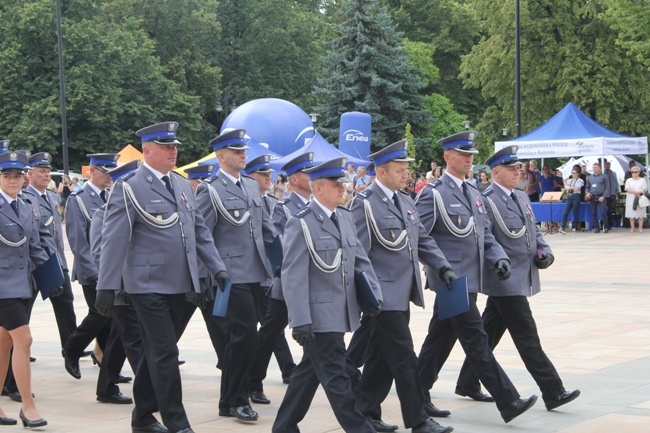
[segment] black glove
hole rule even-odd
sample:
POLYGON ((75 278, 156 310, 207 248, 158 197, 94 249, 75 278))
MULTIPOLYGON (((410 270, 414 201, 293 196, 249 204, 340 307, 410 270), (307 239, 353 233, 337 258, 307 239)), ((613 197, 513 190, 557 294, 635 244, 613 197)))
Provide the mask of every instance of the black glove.
POLYGON ((508 279, 511 275, 511 265, 509 260, 505 259, 501 259, 497 261, 495 266, 497 270, 497 275, 500 280, 504 280, 508 279))
POLYGON ((202 310, 205 309, 209 301, 214 300, 214 291, 212 287, 208 284, 206 279, 200 278, 200 293, 192 292, 192 303, 202 310))
POLYGON ((535 256, 535 266, 539 269, 545 269, 552 265, 554 261, 554 256, 551 254, 544 254, 541 259, 537 256, 535 256))
POLYGON ((59 286, 61 287, 54 288, 51 293, 50 296, 50 298, 54 298, 63 294, 64 288, 63 286, 59 286))
POLYGON ((453 289, 452 288, 452 281, 458 278, 453 269, 449 267, 445 267, 440 270, 439 278, 446 284, 446 285, 449 290, 453 289))
POLYGON ((311 324, 302 325, 292 328, 292 337, 299 345, 303 346, 311 340, 316 337, 312 331, 311 324))
POLYGON ((214 277, 215 281, 219 287, 222 292, 225 290, 226 283, 229 279, 230 281, 230 276, 228 272, 224 270, 225 271, 219 271, 214 277))
POLYGON ((372 317, 374 317, 381 313, 383 309, 383 302, 384 301, 380 300, 378 302, 378 306, 379 307, 375 308, 371 305, 368 305, 368 315, 372 317))
POLYGON ((105 317, 109 317, 115 298, 115 292, 111 290, 98 290, 96 295, 95 308, 99 314, 105 317))

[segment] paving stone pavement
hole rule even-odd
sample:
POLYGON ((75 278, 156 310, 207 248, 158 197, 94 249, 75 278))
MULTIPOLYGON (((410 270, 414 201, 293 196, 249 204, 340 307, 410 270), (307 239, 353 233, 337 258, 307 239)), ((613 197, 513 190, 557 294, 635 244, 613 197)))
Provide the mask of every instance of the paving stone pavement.
MULTIPOLYGON (((609 234, 573 233, 547 235, 548 240, 555 252, 556 262, 542 274, 543 292, 532 298, 531 303, 545 350, 557 368, 568 390, 578 388, 583 392, 579 399, 553 412, 547 412, 541 400, 529 411, 507 425, 503 423, 494 404, 474 402, 454 395, 455 380, 465 355, 457 344, 432 391, 436 406, 453 411, 451 417, 437 420, 444 425, 451 425, 460 433, 547 432, 577 433, 610 432, 647 433, 650 429, 650 266, 647 259, 647 248, 650 232, 631 233, 626 229, 614 229, 609 234)), ((38 360, 32 364, 33 388, 41 414, 49 421, 46 432, 82 432, 105 433, 130 432, 130 406, 102 404, 95 401, 95 388, 98 369, 88 357, 81 360, 82 380, 76 380, 67 374, 63 366, 54 316, 50 304, 39 300, 35 306, 31 324, 34 340, 32 353, 38 360)), ((260 415, 260 422, 251 425, 218 416, 219 372, 201 316, 196 314, 180 342, 180 358, 187 362, 181 367, 184 403, 194 430, 198 433, 243 432, 269 432, 286 387, 282 384, 277 364, 272 361, 264 389, 272 401, 270 405, 253 405, 260 415)), ((494 353, 523 396, 541 393, 525 369, 510 339, 505 337, 494 353)), ((319 389, 307 417, 300 426, 303 433, 341 432, 323 392, 319 389)), ((426 292, 427 309, 412 308, 411 326, 417 351, 425 337, 434 297, 433 292, 426 292)), ((383 420, 403 426, 399 432, 405 432, 394 388, 383 406, 383 420)), ((79 320, 84 317, 86 308, 80 286, 75 284, 75 306, 79 320)), ((9 416, 17 417, 20 405, 3 396, 0 405, 9 416)), ((299 359, 302 350, 288 337, 295 358, 299 359)), ((1 432, 22 431, 22 427, 1 426, 1 432)), ((132 395, 130 385, 122 385, 123 394, 132 395)), ((485 297, 479 296, 480 305, 484 305, 485 297)))

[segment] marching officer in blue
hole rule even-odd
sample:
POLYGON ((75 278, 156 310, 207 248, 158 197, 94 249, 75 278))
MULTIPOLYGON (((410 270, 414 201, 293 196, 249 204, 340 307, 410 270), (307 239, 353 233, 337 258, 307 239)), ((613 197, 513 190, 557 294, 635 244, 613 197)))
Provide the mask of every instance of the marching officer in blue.
POLYGON ((50 297, 59 332, 62 349, 69 337, 76 328, 76 317, 73 303, 74 299, 64 248, 63 234, 61 217, 58 211, 58 196, 55 192, 46 189, 51 179, 50 173, 52 168, 51 163, 51 154, 44 152, 32 154, 29 160, 29 169, 28 174, 29 184, 23 191, 38 208, 41 216, 40 222, 44 230, 50 234, 46 236, 41 236, 41 242, 50 253, 57 252, 64 272, 65 281, 58 296, 50 297))
POLYGON ((293 338, 303 347, 304 355, 292 376, 272 429, 272 433, 299 433, 298 425, 307 413, 318 386, 322 385, 339 423, 346 433, 374 433, 375 429, 357 408, 349 377, 346 373, 346 354, 344 334, 359 328, 359 306, 354 273, 365 273, 375 298, 379 301, 378 307, 371 309, 370 314, 379 314, 381 310, 382 294, 371 263, 357 237, 353 217, 347 209, 340 206, 344 199, 344 183, 350 182, 345 176, 346 158, 336 158, 306 170, 309 174, 313 198, 307 206, 288 220, 284 232, 284 254, 281 277, 283 294, 287 304, 288 316, 293 338))
MULTIPOLYGON (((274 270, 274 278, 267 295, 267 305, 265 315, 261 321, 262 325, 257 333, 257 342, 251 364, 248 382, 248 386, 252 403, 267 404, 272 403, 264 392, 263 382, 271 359, 271 354, 275 351, 283 382, 288 383, 296 366, 284 336, 284 330, 287 325, 287 309, 282 296, 282 288, 279 273, 274 270)), ((303 170, 313 166, 313 152, 307 152, 294 158, 281 167, 288 177, 287 181, 292 187, 292 191, 286 199, 275 204, 271 209, 273 225, 277 234, 282 235, 288 217, 295 214, 306 205, 311 194, 309 187, 309 175, 303 170)), ((264 197, 271 203, 278 199, 268 194, 264 197)), ((246 166, 257 166, 256 162, 252 161, 246 166)), ((265 174, 253 175, 262 178, 265 174)), ((261 188, 269 186, 265 183, 261 188)), ((267 170, 272 167, 269 164, 267 170)))
POLYGON ((206 179, 198 186, 196 195, 198 208, 212 234, 216 247, 224 261, 232 283, 227 309, 227 317, 229 328, 229 340, 224 361, 222 361, 221 394, 219 405, 219 416, 231 416, 243 421, 252 422, 257 421, 258 415, 249 405, 248 372, 255 344, 257 329, 257 306, 264 295, 261 284, 271 278, 272 274, 264 246, 273 244, 275 235, 269 216, 264 207, 264 202, 257 181, 240 173, 246 166, 246 151, 245 130, 239 129, 223 133, 209 142, 216 154, 220 169, 217 174, 206 179))
MULTIPOLYGON (((97 381, 96 394, 97 401, 104 403, 121 404, 132 404, 132 399, 122 394, 118 384, 123 382, 124 378, 120 376, 120 372, 127 358, 132 370, 136 371, 142 355, 142 341, 136 311, 126 298, 123 289, 116 294, 115 301, 111 310, 111 326, 104 352, 97 381)), ((89 232, 89 239, 93 261, 99 270, 101 252, 101 234, 104 220, 106 205, 102 205, 93 215, 89 232)), ((113 182, 137 169, 140 164, 140 160, 135 160, 114 168, 107 172, 113 182)))
MULTIPOLYGON (((477 293, 482 291, 484 286, 483 275, 490 272, 497 278, 502 280, 509 279, 511 272, 510 260, 490 231, 490 220, 484 205, 484 201, 478 190, 464 181, 465 175, 471 170, 474 154, 479 153, 473 145, 477 132, 467 131, 441 139, 437 143, 444 146, 444 159, 447 164, 447 169, 441 178, 425 187, 416 198, 416 206, 425 229, 435 240, 457 274, 468 278, 469 300, 469 311, 444 320, 438 318, 438 301, 434 302, 433 315, 418 360, 421 384, 427 395, 457 340, 459 340, 471 364, 494 399, 503 419, 507 423, 533 406, 538 398, 534 395, 527 399, 522 399, 512 383, 496 360, 490 349, 480 314, 476 305, 477 293)), ((443 281, 436 270, 427 266, 426 271, 429 287, 435 288, 443 281)), ((469 395, 476 400, 489 400, 493 398, 483 394, 457 388, 456 393, 463 396, 469 395)))
MULTIPOLYGON (((48 256, 41 244, 38 225, 38 209, 17 197, 23 186, 24 178, 23 171, 28 162, 28 154, 20 151, 12 152, 0 152, 0 255, 4 264, 0 268, 0 278, 3 282, 0 286, 0 383, 4 383, 11 355, 13 372, 18 389, 22 397, 22 405, 19 416, 24 427, 41 427, 47 425, 47 421, 42 418, 34 403, 31 386, 30 353, 32 338, 29 325, 29 313, 32 297, 32 265, 37 268, 48 260, 48 256)), ((18 421, 8 417, 0 408, 0 425, 14 425, 18 421)))
MULTIPOLYGON (((512 261, 512 276, 505 280, 499 279, 495 272, 485 271, 482 291, 488 298, 482 317, 490 348, 494 349, 507 329, 525 365, 539 386, 548 411, 574 400, 580 395, 579 389, 567 393, 557 371, 543 350, 529 303, 527 298, 541 292, 539 269, 547 269, 554 261, 552 251, 537 227, 527 194, 517 188, 521 163, 517 155, 518 146, 506 146, 486 160, 492 174, 492 183, 483 193, 485 206, 491 221, 491 232, 512 261)), ((457 388, 481 393, 479 377, 466 359, 458 379, 457 388)))
POLYGON ((380 405, 389 392, 394 377, 405 426, 415 433, 427 432, 444 433, 452 431, 452 427, 442 427, 430 418, 425 408, 425 402, 419 381, 417 359, 409 326, 410 302, 424 308, 419 260, 425 263, 444 281, 449 282, 456 277, 453 270, 434 240, 425 231, 415 210, 415 204, 407 193, 402 192, 408 178, 408 164, 414 160, 407 155, 407 142, 403 140, 392 144, 369 156, 377 176, 372 184, 353 198, 350 207, 356 226, 357 236, 361 245, 366 251, 381 285, 383 300, 383 309, 380 315, 370 318, 371 338, 361 379, 359 407, 377 431, 393 431, 398 429, 381 421, 380 405))
POLYGON ((196 204, 189 181, 171 171, 177 160, 179 142, 176 136, 178 122, 163 122, 138 130, 135 135, 141 137, 144 161, 136 171, 119 179, 113 187, 106 208, 102 234, 99 280, 97 287, 97 308, 102 314, 109 315, 117 293, 123 287, 136 311, 142 334, 144 356, 138 366, 133 386, 134 406, 131 423, 133 433, 193 433, 182 402, 182 392, 177 343, 180 333, 186 293, 192 293, 196 303, 205 307, 207 289, 199 285, 198 258, 211 274, 227 273, 196 204), (160 411, 164 426, 157 421, 153 414, 160 411))
POLYGON ((76 379, 80 379, 79 359, 83 354, 86 347, 96 338, 99 346, 103 350, 110 332, 109 319, 98 313, 95 306, 98 270, 92 259, 88 235, 92 217, 98 208, 106 202, 111 180, 107 171, 117 166, 118 154, 101 153, 87 155, 90 159, 90 178, 80 190, 71 194, 65 206, 65 217, 67 238, 74 257, 71 279, 81 284, 88 309, 88 314, 70 336, 65 344, 63 352, 66 371, 76 379))

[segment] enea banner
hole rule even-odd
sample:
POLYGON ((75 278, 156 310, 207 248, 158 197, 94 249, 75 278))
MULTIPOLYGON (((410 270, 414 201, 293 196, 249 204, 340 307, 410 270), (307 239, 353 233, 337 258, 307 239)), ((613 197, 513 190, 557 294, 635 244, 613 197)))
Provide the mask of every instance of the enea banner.
POLYGON ((347 154, 361 159, 366 160, 370 153, 371 133, 371 117, 369 114, 360 112, 349 112, 341 115, 340 123, 339 146, 339 150, 347 154))
POLYGON ((585 156, 611 154, 618 155, 648 154, 648 150, 647 137, 629 137, 613 138, 598 137, 594 138, 561 140, 517 141, 495 142, 495 152, 506 146, 516 144, 519 148, 517 155, 521 158, 548 158, 578 156, 585 156))

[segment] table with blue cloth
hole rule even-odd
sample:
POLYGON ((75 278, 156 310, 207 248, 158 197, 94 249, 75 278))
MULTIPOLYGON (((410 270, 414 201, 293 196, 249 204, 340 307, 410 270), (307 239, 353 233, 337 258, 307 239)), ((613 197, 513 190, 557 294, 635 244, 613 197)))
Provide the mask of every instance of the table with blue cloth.
MULTIPOLYGON (((533 202, 531 205, 536 221, 541 222, 546 222, 561 223, 564 211, 565 202, 533 202)), ((578 218, 580 222, 587 222, 587 227, 591 227, 591 213, 589 205, 589 202, 581 202, 579 209, 578 218)), ((614 219, 611 223, 612 227, 620 227, 620 219, 614 219)), ((573 214, 571 213, 568 219, 570 223, 573 219, 573 214)), ((598 212, 599 220, 601 217, 600 212, 598 212)))

